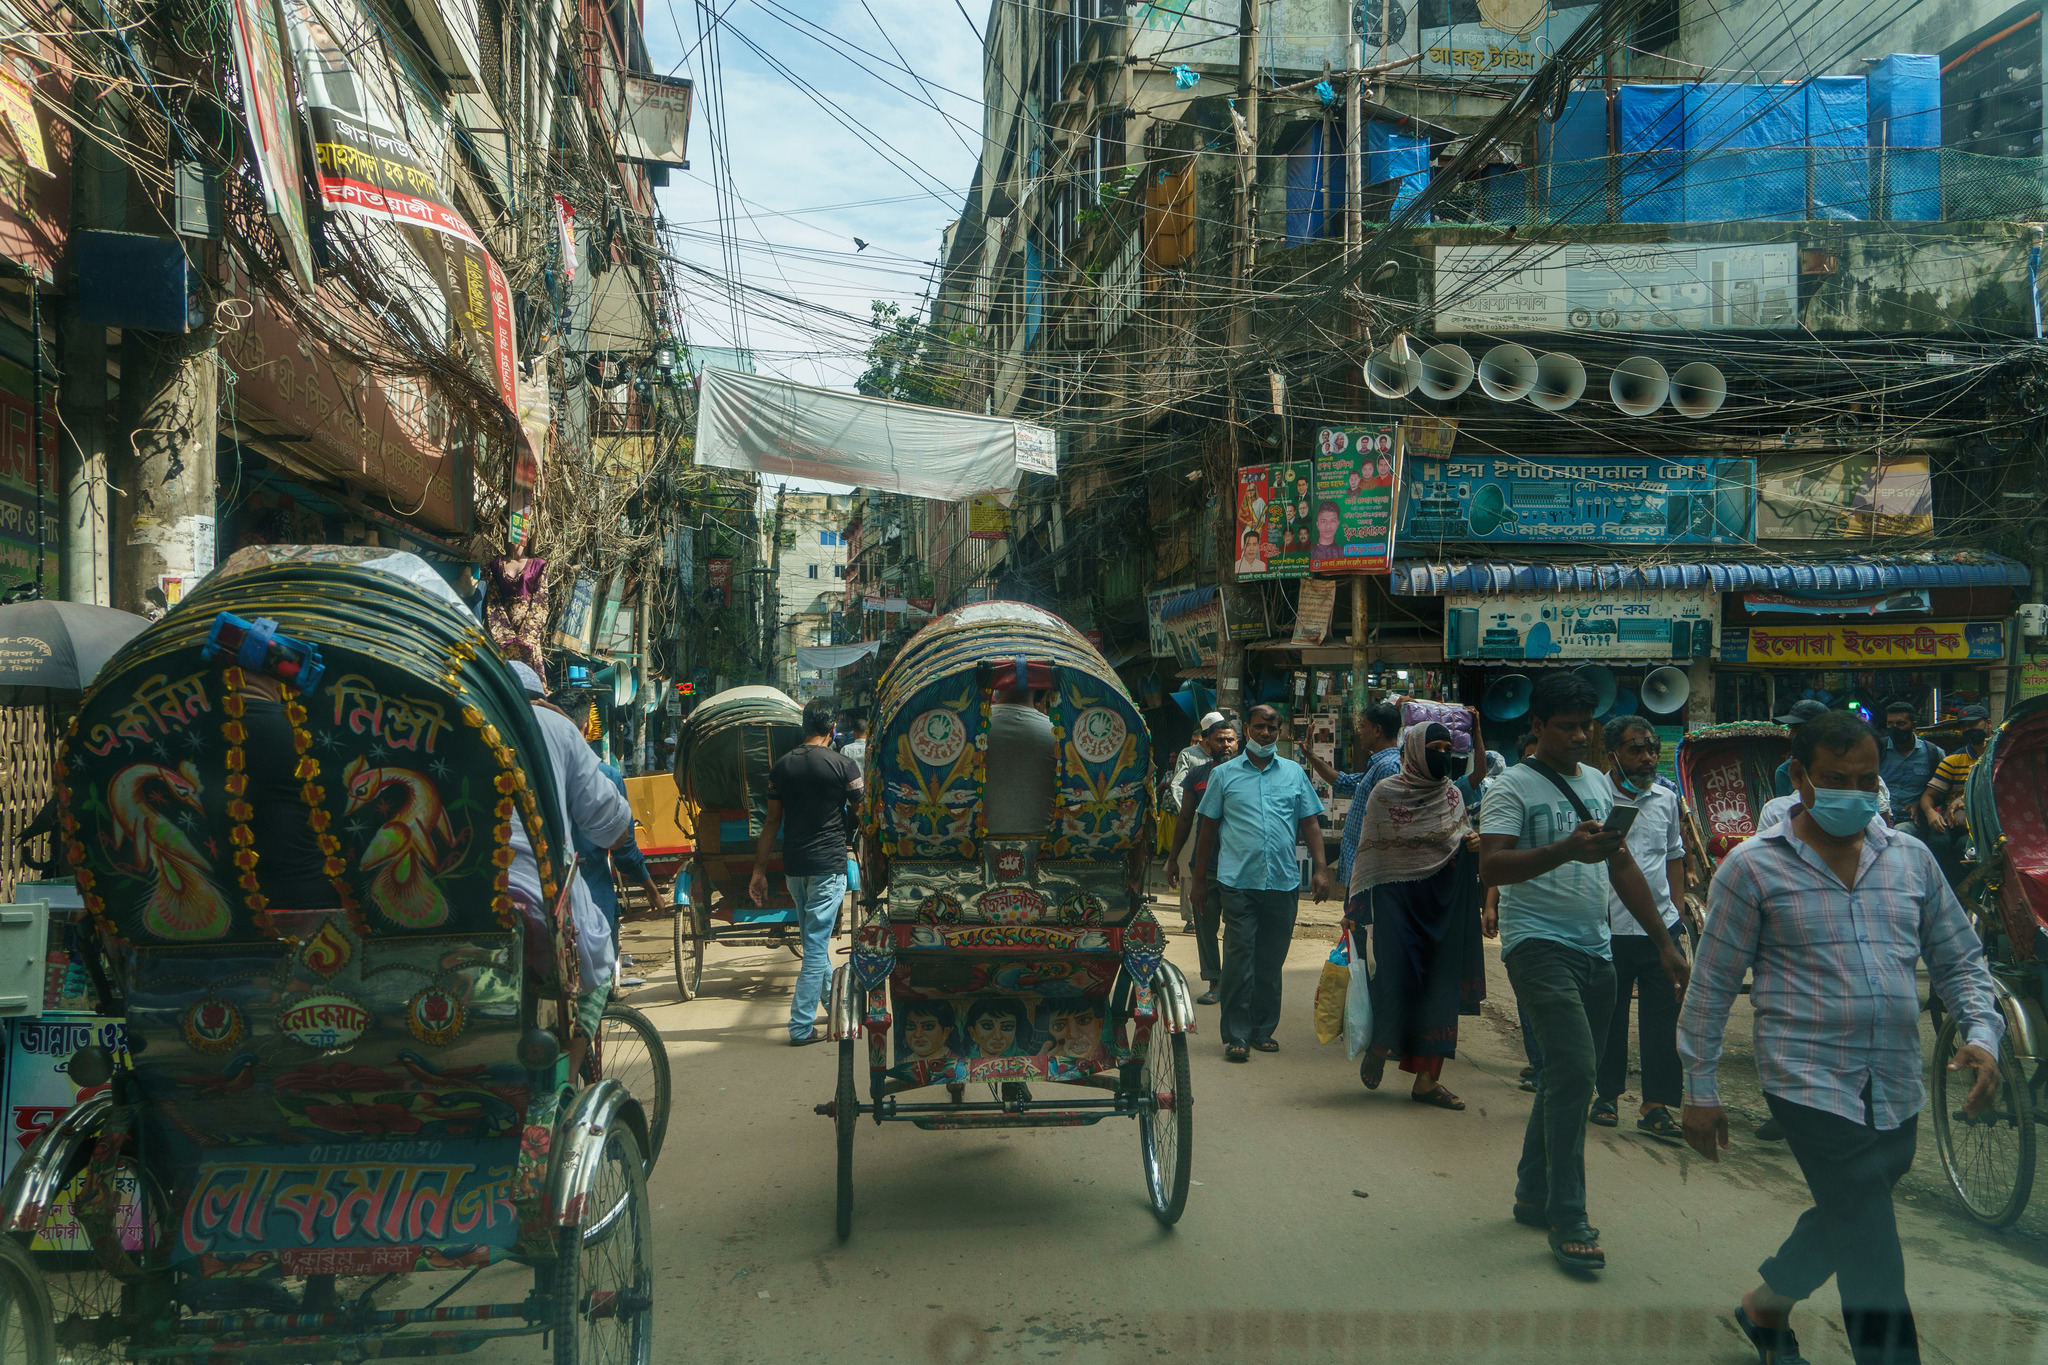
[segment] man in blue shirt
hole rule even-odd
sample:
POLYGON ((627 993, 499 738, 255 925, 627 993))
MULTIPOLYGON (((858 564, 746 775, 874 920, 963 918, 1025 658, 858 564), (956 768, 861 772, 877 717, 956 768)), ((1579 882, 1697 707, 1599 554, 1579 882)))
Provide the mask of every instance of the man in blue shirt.
POLYGON ((1259 704, 1246 713, 1244 753, 1214 768, 1198 809, 1200 824, 1190 888, 1198 913, 1210 869, 1214 868, 1222 905, 1224 937, 1221 1021, 1226 1061, 1247 1062, 1250 1048, 1275 1053, 1279 1046, 1272 1036, 1280 1020, 1283 967, 1294 927, 1300 889, 1296 841, 1307 845, 1312 865, 1311 896, 1316 903, 1326 898, 1330 880, 1319 821, 1323 806, 1301 765, 1277 756, 1280 719, 1273 707, 1259 704))
POLYGON ((1946 754, 1940 747, 1915 735, 1916 708, 1913 703, 1902 698, 1893 700, 1885 709, 1883 746, 1879 772, 1881 781, 1889 791, 1893 824, 1911 825, 1921 796, 1946 754))

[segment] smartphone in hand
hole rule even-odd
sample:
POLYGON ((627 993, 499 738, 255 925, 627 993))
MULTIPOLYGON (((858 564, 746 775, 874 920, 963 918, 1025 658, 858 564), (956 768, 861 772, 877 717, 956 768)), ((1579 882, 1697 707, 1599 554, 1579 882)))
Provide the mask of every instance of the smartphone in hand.
POLYGON ((1632 804, 1616 802, 1601 829, 1603 834, 1619 834, 1624 836, 1628 833, 1639 813, 1639 808, 1632 804))

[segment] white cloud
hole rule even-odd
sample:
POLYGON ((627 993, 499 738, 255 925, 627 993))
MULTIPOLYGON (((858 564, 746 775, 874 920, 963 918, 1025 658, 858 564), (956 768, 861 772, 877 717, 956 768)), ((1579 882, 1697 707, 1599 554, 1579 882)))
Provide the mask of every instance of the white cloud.
MULTIPOLYGON (((944 225, 957 217, 972 177, 980 125, 981 49, 968 21, 950 0, 682 0, 659 0, 647 8, 648 42, 656 70, 676 69, 696 81, 689 172, 676 172, 658 198, 687 262, 724 275, 715 180, 723 168, 714 136, 722 96, 732 181, 742 201, 730 229, 744 282, 866 319, 871 299, 887 299, 913 311, 924 295, 944 225), (851 132, 744 40, 749 40, 827 99, 868 137, 851 132), (696 46, 699 20, 722 10, 718 70, 696 46), (806 21, 873 56, 834 51, 802 31, 806 21), (917 80, 891 65, 900 61, 925 80, 931 99, 960 122, 952 125, 928 104, 917 80), (881 144, 919 170, 907 172, 868 142, 881 144)), ((802 382, 847 389, 863 367, 859 354, 871 332, 855 324, 755 296, 741 296, 743 322, 760 370, 802 382)), ((735 345, 730 309, 721 283, 682 272, 687 334, 701 345, 735 345)), ((986 0, 967 0, 976 26, 985 23, 986 0)))

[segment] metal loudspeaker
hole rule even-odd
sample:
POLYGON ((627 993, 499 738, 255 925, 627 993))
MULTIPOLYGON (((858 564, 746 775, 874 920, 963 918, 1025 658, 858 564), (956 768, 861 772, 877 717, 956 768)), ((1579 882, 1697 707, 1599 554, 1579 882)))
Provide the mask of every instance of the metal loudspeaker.
POLYGON ((1404 397, 1416 388, 1421 374, 1421 362, 1410 353, 1404 357, 1397 356, 1392 348, 1377 351, 1367 359, 1363 368, 1363 376, 1368 389, 1377 396, 1390 399, 1404 397))
POLYGON ((1662 715, 1680 710, 1690 697, 1690 681, 1685 671, 1673 666, 1664 666, 1653 670, 1645 677, 1642 687, 1642 703, 1651 712, 1662 715))
POLYGON ((1588 383, 1585 367, 1576 357, 1562 353, 1546 353, 1536 359, 1534 384, 1528 394, 1529 401, 1538 408, 1555 412, 1569 408, 1583 396, 1588 383))
POLYGON ((1527 675, 1509 674, 1499 678, 1488 686, 1482 698, 1481 709, 1486 718, 1501 721, 1517 719, 1527 713, 1533 685, 1527 675))
POLYGON ((1723 405, 1729 393, 1725 377, 1717 367, 1707 362, 1695 361, 1680 367, 1671 375, 1671 405, 1682 416, 1693 419, 1709 417, 1723 405))
POLYGON ((1453 399, 1465 392, 1475 378, 1475 365, 1469 353, 1462 347, 1455 344, 1440 344, 1429 349, 1420 359, 1419 390, 1427 397, 1441 401, 1453 399))
POLYGON ((1612 669, 1600 664, 1585 664, 1572 670, 1577 676, 1594 687, 1597 697, 1593 710, 1595 716, 1603 716, 1613 709, 1619 688, 1618 679, 1612 669))
POLYGON ((1522 346, 1510 343, 1496 346, 1486 353, 1477 368, 1477 381, 1487 396, 1500 402, 1515 402, 1528 395, 1536 384, 1537 364, 1531 353, 1522 346))
POLYGON ((1613 371, 1610 382, 1610 397, 1616 407, 1626 415, 1647 417, 1663 405, 1670 390, 1669 378, 1663 366, 1651 357, 1637 356, 1626 360, 1613 371))

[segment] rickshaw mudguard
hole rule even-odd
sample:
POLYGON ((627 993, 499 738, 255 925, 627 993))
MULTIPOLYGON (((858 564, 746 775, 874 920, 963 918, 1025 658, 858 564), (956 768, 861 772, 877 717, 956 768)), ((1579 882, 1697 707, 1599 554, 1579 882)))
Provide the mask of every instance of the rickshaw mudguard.
POLYGON ((649 1133, 645 1117, 639 1104, 616 1079, 602 1079, 570 1100, 554 1132, 544 1214, 547 1225, 557 1230, 579 1227, 603 1150, 604 1135, 614 1118, 622 1119, 632 1131, 642 1153, 647 1150, 649 1133))
POLYGON ((111 1123, 116 1108, 110 1095, 101 1094, 65 1112, 34 1142, 15 1167, 0 1194, 0 1225, 7 1232, 28 1234, 40 1227, 49 1209, 74 1169, 81 1151, 89 1150, 111 1123))
POLYGON ((2044 1018, 2041 1002, 2037 999, 2022 997, 1997 975, 1991 977, 1996 1005, 2004 1019, 2007 1039, 2018 1059, 2024 1062, 2041 1060, 2044 1039, 2048 1039, 2048 1018, 2044 1018))

